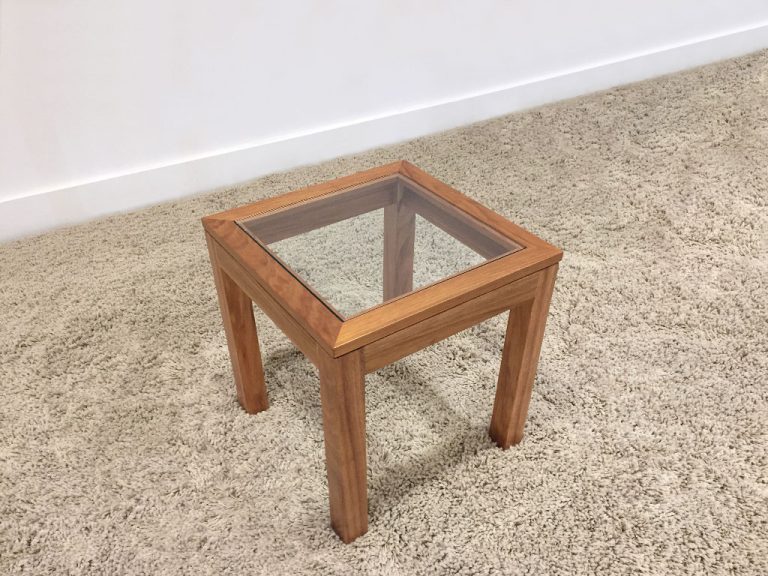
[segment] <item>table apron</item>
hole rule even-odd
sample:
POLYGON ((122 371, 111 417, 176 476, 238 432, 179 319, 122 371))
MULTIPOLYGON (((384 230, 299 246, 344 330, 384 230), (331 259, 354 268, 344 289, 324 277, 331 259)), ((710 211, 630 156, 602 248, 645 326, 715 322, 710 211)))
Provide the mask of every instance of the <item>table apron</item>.
POLYGON ((444 311, 408 327, 363 346, 364 368, 366 374, 437 342, 534 298, 540 281, 547 269, 543 269, 444 311))

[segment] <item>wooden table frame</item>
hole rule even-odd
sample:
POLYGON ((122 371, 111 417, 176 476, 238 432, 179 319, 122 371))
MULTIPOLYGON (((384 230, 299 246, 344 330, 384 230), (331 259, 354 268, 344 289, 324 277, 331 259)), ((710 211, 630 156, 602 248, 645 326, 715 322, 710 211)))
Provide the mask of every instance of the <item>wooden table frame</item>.
POLYGON ((203 218, 207 241, 239 402, 248 413, 257 413, 269 407, 252 307, 254 301, 319 369, 331 522, 342 541, 350 542, 368 530, 367 504, 364 375, 502 312, 510 311, 489 434, 504 449, 521 441, 561 251, 406 162, 401 161, 203 218), (269 250, 239 225, 244 219, 263 216, 262 228, 266 243, 380 207, 384 207, 384 294, 386 303, 346 319, 289 272, 269 250), (493 260, 417 291, 412 289, 414 214, 420 214, 461 240, 470 241, 464 232, 465 218, 488 229, 472 248, 493 260), (366 196, 364 191, 344 203, 346 212, 321 208, 336 195, 393 178, 405 178, 418 193, 366 196), (505 242, 518 247, 514 252, 497 255, 505 242), (441 211, 441 202, 458 209, 459 215, 441 211), (291 208, 292 218, 282 218, 281 211, 291 208), (306 218, 298 217, 307 206, 306 218))

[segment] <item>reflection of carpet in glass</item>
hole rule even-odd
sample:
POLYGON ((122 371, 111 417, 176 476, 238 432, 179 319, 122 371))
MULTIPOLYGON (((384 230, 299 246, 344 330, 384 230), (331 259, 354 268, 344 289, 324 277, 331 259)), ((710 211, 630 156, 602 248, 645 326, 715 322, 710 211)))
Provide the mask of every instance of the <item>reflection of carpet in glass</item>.
MULTIPOLYGON (((269 248, 324 299, 346 317, 380 304, 383 300, 383 208, 270 244, 269 248)), ((481 256, 436 226, 417 215, 414 248, 414 289, 430 284, 485 261, 481 256)))

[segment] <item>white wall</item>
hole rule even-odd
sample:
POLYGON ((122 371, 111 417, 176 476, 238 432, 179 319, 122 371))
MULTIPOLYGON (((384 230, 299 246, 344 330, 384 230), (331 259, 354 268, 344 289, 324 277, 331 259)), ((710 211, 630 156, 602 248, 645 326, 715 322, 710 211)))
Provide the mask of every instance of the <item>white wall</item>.
POLYGON ((210 0, 0 0, 0 240, 251 178, 263 173, 396 141, 561 98, 750 51, 768 46, 768 2, 764 0, 580 0, 421 0, 320 1, 210 0))

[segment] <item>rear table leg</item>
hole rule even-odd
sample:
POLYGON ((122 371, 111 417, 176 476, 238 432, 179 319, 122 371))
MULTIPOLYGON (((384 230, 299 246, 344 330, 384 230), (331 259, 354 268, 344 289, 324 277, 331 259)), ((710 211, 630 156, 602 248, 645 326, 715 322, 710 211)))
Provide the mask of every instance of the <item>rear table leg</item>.
POLYGON ((411 291, 413 284, 414 247, 415 235, 415 212, 404 204, 402 200, 402 188, 399 183, 398 193, 396 202, 384 208, 384 250, 383 297, 385 301, 411 291))
POLYGON ((220 266, 216 254, 216 242, 206 235, 217 290, 221 314, 226 336, 237 392, 238 401, 246 412, 256 413, 268 409, 268 398, 264 378, 262 362, 251 300, 220 266))

